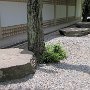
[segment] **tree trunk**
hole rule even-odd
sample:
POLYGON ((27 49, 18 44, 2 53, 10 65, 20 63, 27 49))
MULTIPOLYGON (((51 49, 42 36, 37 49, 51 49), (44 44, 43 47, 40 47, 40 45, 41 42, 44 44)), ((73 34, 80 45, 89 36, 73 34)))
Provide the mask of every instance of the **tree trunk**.
POLYGON ((44 44, 44 36, 42 28, 42 0, 28 0, 27 7, 27 11, 28 15, 27 13, 28 27, 28 49, 33 52, 35 53, 33 54, 35 54, 37 58, 43 53, 45 45, 44 44))

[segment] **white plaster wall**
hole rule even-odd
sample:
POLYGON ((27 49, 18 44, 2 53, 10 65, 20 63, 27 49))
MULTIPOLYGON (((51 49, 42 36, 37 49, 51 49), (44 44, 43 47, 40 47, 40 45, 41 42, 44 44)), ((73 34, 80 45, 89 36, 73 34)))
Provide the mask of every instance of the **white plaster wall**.
POLYGON ((83 0, 77 0, 76 5, 76 17, 81 17, 82 9, 81 10, 82 1, 85 1, 83 0))
POLYGON ((56 18, 62 18, 66 17, 66 6, 64 5, 56 5, 56 18))
POLYGON ((8 2, 0 1, 0 9, 1 23, 1 27, 11 26, 14 25, 23 24, 27 23, 27 4, 26 3, 14 2, 8 2))
POLYGON ((75 16, 75 6, 68 6, 68 17, 75 16))
POLYGON ((54 5, 49 4, 45 4, 44 3, 42 12, 43 20, 49 20, 54 19, 54 5))
MULTIPOLYGON (((1 13, 0 13, 0 27, 1 27, 1 13)), ((1 11, 0 11, 1 12, 1 11)))

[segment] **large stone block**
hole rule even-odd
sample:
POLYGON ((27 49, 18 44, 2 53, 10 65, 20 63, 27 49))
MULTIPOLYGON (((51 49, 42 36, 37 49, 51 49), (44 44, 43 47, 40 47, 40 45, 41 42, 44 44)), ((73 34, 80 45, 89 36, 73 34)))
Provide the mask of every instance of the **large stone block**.
POLYGON ((26 75, 33 74, 35 73, 36 65, 36 58, 35 58, 33 53, 27 50, 15 48, 10 48, 12 49, 0 49, 0 82, 10 80, 22 78, 26 76, 26 75))
POLYGON ((76 27, 81 28, 90 28, 90 22, 78 22, 77 24, 76 22, 76 27))
POLYGON ((86 35, 90 33, 90 29, 88 28, 71 28, 67 27, 69 28, 64 28, 59 30, 60 34, 62 35, 69 36, 73 36, 73 37, 77 36, 81 36, 86 35))

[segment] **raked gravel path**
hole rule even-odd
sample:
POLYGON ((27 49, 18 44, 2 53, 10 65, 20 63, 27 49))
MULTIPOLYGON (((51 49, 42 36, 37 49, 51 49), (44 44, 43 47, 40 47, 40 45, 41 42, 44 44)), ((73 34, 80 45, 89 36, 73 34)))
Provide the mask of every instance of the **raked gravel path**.
POLYGON ((68 58, 61 62, 57 64, 53 64, 45 65, 46 64, 40 65, 38 66, 35 74, 33 75, 29 75, 29 76, 24 78, 24 79, 17 80, 3 83, 0 83, 0 90, 90 90, 90 35, 85 36, 81 37, 66 37, 60 36, 58 32, 45 36, 45 40, 46 44, 59 43, 62 45, 63 45, 64 49, 66 50, 68 54, 68 58))

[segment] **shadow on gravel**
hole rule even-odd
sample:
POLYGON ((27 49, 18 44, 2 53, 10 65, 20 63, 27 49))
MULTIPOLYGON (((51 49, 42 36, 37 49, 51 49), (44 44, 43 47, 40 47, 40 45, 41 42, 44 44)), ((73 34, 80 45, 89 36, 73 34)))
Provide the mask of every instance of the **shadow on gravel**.
POLYGON ((61 69, 70 70, 74 70, 85 73, 90 74, 90 66, 84 65, 73 65, 65 63, 61 63, 57 64, 53 64, 54 67, 61 69))
MULTIPOLYGON (((58 63, 54 64, 50 64, 51 67, 52 66, 59 69, 70 70, 75 70, 81 72, 86 73, 90 75, 90 66, 84 65, 73 65, 65 63, 58 63)), ((44 68, 44 66, 39 66, 38 70, 43 71, 41 72, 50 73, 48 74, 52 73, 54 74, 57 73, 59 72, 51 69, 44 68)), ((47 66, 47 65, 46 64, 46 66, 47 66)), ((49 65, 48 65, 48 66, 49 66, 49 65)))
POLYGON ((51 73, 56 74, 54 73, 58 73, 58 71, 47 69, 39 67, 38 70, 43 72, 51 74, 51 73))

